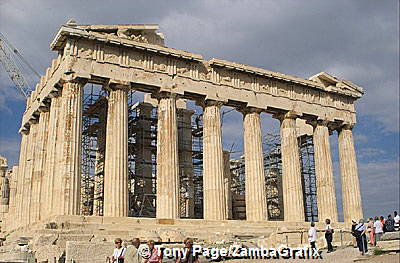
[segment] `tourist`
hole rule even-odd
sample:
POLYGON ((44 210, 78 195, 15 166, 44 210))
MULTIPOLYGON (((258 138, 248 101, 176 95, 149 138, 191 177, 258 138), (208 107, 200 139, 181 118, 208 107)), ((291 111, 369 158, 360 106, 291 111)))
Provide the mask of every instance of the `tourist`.
POLYGON ((315 223, 313 222, 311 222, 311 226, 308 232, 308 239, 310 243, 311 248, 316 248, 317 232, 316 228, 315 227, 315 223))
POLYGON ((385 220, 384 216, 380 216, 380 222, 382 223, 383 227, 383 232, 387 232, 385 230, 385 224, 384 226, 385 220))
POLYGON ((359 223, 355 228, 355 232, 357 236, 357 245, 361 254, 362 255, 363 255, 368 251, 367 247, 366 228, 365 224, 364 223, 364 219, 360 219, 359 222, 359 223))
POLYGON ((400 230, 400 215, 396 212, 398 211, 394 211, 394 216, 395 226, 395 230, 398 231, 400 230))
POLYGON ((126 248, 125 257, 125 262, 123 263, 138 263, 142 262, 142 258, 138 250, 138 249, 140 245, 140 239, 138 238, 133 238, 130 245, 126 248))
POLYGON ((374 223, 374 221, 372 217, 370 217, 367 225, 367 232, 369 236, 369 241, 372 246, 374 246, 375 242, 375 235, 373 227, 374 223))
POLYGON ((332 247, 333 236, 334 230, 330 224, 331 223, 330 219, 326 219, 325 221, 326 225, 325 230, 325 238, 327 243, 327 247, 328 249, 327 253, 329 253, 333 252, 333 245, 332 247))
POLYGON ((143 262, 146 263, 162 263, 162 251, 159 251, 156 247, 155 249, 155 244, 154 240, 149 240, 147 244, 148 244, 149 250, 149 258, 144 260, 143 262))
POLYGON ((373 226, 375 235, 375 241, 374 245, 376 246, 378 241, 380 241, 380 239, 383 234, 383 225, 381 221, 378 217, 375 217, 374 228, 373 226))
POLYGON ((357 248, 357 242, 356 235, 354 231, 355 231, 355 226, 356 228, 357 224, 356 220, 352 219, 351 234, 352 232, 353 238, 353 247, 356 248, 357 248))
POLYGON ((187 238, 184 240, 185 252, 186 252, 184 258, 183 255, 176 260, 176 263, 198 263, 200 262, 197 254, 195 255, 193 255, 193 240, 189 238, 187 238))
POLYGON ((116 238, 114 242, 115 243, 115 247, 114 252, 111 259, 112 259, 112 262, 119 263, 124 263, 124 259, 126 248, 122 246, 122 241, 120 238, 116 238))
POLYGON ((395 230, 394 226, 395 222, 391 215, 389 214, 387 219, 384 224, 385 233, 386 232, 391 232, 395 231, 395 230))

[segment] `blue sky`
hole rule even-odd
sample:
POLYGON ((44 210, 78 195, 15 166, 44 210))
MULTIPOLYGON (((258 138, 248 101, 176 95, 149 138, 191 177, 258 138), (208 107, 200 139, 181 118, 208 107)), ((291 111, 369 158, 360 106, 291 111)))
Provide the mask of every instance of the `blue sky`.
MULTIPOLYGON (((322 0, 296 1, 240 0, 148 1, 98 1, 2 0, 0 4, 0 30, 24 55, 41 74, 56 55, 49 51, 49 44, 60 25, 72 17, 80 24, 117 24, 158 23, 165 36, 167 46, 199 53, 209 59, 215 57, 295 75, 305 78, 323 71, 351 81, 364 88, 365 96, 357 102, 358 121, 354 131, 365 216, 386 215, 399 208, 399 11, 398 1, 393 0, 379 1, 368 0, 360 1, 343 0, 335 1, 322 0)), ((18 130, 25 103, 13 87, 4 70, 0 68, 0 154, 8 158, 11 165, 18 164, 19 140, 18 130)), ((234 143, 237 153, 242 152, 242 115, 234 111, 224 116, 223 139, 226 150, 234 143)), ((331 144, 337 190, 340 191, 337 145, 337 133, 331 135, 331 144)), ((278 122, 264 113, 262 119, 264 133, 278 130, 278 122)), ((340 207, 340 192, 338 192, 338 203, 340 207)))

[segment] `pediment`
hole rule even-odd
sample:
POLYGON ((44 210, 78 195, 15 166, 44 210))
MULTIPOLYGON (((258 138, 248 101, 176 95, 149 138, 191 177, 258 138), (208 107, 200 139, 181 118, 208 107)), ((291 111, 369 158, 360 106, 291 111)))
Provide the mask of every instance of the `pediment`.
POLYGON ((325 72, 322 72, 310 77, 309 79, 313 81, 321 84, 324 86, 325 90, 342 94, 346 95, 350 95, 358 98, 362 96, 364 93, 362 88, 349 81, 341 79, 340 79, 325 72))

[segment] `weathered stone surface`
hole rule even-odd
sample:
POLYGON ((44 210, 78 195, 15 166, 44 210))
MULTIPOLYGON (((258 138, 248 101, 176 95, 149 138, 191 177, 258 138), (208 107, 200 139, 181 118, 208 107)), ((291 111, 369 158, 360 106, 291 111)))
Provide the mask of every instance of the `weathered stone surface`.
POLYGON ((111 257, 114 247, 114 242, 102 242, 96 243, 92 242, 72 241, 68 241, 66 244, 66 262, 72 262, 79 263, 104 263, 107 257, 111 257))
POLYGON ((400 231, 396 231, 398 232, 387 232, 383 234, 380 240, 384 241, 395 240, 399 240, 400 243, 400 231))
POLYGON ((56 259, 56 260, 60 259, 63 255, 65 251, 65 249, 55 245, 41 245, 43 246, 39 246, 35 252, 34 256, 38 262, 45 262, 46 260, 49 262, 55 262, 52 260, 56 259))
POLYGON ((162 242, 184 242, 182 241, 186 238, 185 234, 180 231, 176 230, 162 230, 158 231, 159 236, 162 242))
POLYGON ((386 241, 379 241, 378 240, 377 245, 381 250, 386 251, 400 251, 400 240, 390 240, 386 241))

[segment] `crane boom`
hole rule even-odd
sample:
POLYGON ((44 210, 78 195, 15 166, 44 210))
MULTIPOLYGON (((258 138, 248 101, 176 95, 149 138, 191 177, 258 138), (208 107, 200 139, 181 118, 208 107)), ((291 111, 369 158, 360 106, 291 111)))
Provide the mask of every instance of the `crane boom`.
POLYGON ((10 78, 15 85, 15 86, 19 91, 25 98, 29 97, 32 90, 27 83, 21 71, 13 57, 11 52, 15 53, 32 71, 35 75, 40 76, 26 60, 22 56, 7 40, 4 35, 0 33, 0 62, 4 67, 10 78))

